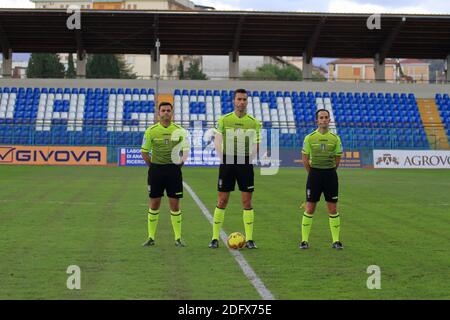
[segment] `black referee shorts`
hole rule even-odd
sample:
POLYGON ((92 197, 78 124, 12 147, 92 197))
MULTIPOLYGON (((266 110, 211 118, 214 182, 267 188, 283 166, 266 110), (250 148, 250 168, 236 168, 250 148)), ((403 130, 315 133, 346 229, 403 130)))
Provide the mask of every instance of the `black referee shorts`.
POLYGON ((237 181, 240 192, 254 192, 254 173, 252 164, 221 164, 219 168, 218 191, 223 192, 230 192, 235 190, 235 185, 237 181))
POLYGON ((311 202, 316 202, 320 201, 321 194, 324 193, 325 199, 328 202, 332 202, 336 203, 338 200, 338 178, 337 173, 335 168, 329 169, 319 169, 311 168, 311 169, 308 175, 306 187, 306 201, 311 202))
POLYGON ((147 177, 148 184, 149 198, 159 198, 164 196, 164 191, 166 191, 168 197, 173 198, 183 198, 183 191, 182 176, 181 167, 177 165, 173 164, 154 164, 152 163, 148 170, 148 179, 147 177))

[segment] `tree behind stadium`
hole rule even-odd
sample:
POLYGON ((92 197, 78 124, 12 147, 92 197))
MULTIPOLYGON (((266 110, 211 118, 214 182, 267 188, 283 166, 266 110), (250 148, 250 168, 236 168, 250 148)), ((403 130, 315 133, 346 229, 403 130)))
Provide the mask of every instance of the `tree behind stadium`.
POLYGON ((132 67, 126 63, 125 59, 121 55, 103 54, 93 54, 88 56, 88 60, 86 70, 87 78, 97 78, 120 79, 135 79, 137 75, 132 72, 132 67))
POLYGON ((302 71, 292 66, 280 67, 276 65, 270 64, 264 64, 256 69, 255 71, 247 70, 243 72, 242 79, 251 80, 279 80, 294 81, 302 79, 302 71))
POLYGON ((206 80, 207 78, 206 74, 203 73, 200 67, 200 62, 197 60, 195 60, 189 64, 189 68, 185 71, 184 70, 184 66, 182 61, 180 61, 180 63, 178 67, 178 74, 179 80, 206 80))
POLYGON ((76 78, 76 74, 73 57, 72 53, 70 53, 68 57, 68 68, 66 72, 66 78, 76 78))
MULTIPOLYGON (((264 64, 256 69, 255 71, 247 70, 243 71, 242 79, 247 80, 269 80, 292 81, 299 81, 303 79, 302 70, 296 67, 289 65, 282 67, 272 64, 264 64)), ((312 80, 317 81, 324 81, 327 79, 317 72, 313 72, 312 76, 312 80)))
POLYGON ((64 78, 65 74, 65 70, 64 66, 60 61, 59 54, 37 53, 33 53, 30 58, 27 69, 26 73, 28 78, 64 78))

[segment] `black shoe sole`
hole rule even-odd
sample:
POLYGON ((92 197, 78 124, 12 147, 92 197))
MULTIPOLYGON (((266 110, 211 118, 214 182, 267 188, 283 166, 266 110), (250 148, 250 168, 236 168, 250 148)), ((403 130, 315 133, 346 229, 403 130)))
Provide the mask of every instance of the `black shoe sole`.
POLYGON ((309 244, 308 243, 306 247, 303 247, 301 243, 300 243, 298 247, 299 247, 299 249, 305 250, 310 248, 309 244))
POLYGON ((156 245, 154 244, 144 244, 141 246, 146 247, 151 247, 156 245))

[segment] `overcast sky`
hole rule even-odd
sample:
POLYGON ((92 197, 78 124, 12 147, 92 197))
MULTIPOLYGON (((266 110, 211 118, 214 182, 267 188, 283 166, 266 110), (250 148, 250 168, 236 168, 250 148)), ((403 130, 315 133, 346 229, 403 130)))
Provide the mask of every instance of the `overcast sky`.
MULTIPOLYGON (((300 11, 323 12, 371 13, 441 13, 450 14, 450 0, 316 0, 312 1, 304 0, 239 0, 195 0, 194 3, 204 5, 211 6, 219 10, 252 10, 275 11, 300 11)), ((34 4, 27 0, 0 0, 0 7, 7 8, 33 8, 34 4)))

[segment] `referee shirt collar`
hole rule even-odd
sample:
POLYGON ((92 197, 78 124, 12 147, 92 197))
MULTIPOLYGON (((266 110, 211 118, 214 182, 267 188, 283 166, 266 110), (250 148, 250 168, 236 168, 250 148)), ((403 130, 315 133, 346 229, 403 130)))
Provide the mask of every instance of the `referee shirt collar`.
POLYGON ((163 128, 167 129, 168 128, 172 125, 173 121, 172 123, 172 120, 166 128, 161 122, 157 122, 159 123, 157 124, 163 128))
POLYGON ((322 134, 318 128, 315 130, 315 131, 320 134, 323 135, 325 135, 330 132, 329 128, 326 132, 322 134))

